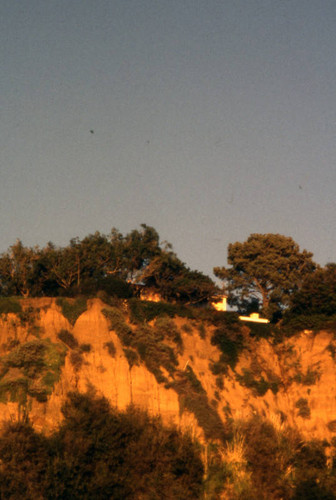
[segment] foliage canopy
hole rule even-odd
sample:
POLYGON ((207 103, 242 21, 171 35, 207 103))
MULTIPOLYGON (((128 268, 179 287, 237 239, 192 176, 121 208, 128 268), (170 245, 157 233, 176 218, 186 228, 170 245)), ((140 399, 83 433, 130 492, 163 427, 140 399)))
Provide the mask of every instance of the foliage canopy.
POLYGON ((264 313, 270 316, 290 304, 290 298, 299 288, 304 278, 316 269, 316 265, 312 259, 312 254, 306 250, 300 251, 298 244, 292 238, 277 234, 255 234, 250 235, 248 239, 242 243, 238 242, 228 245, 228 262, 231 267, 218 267, 214 268, 215 275, 224 281, 229 295, 229 303, 244 312, 249 311, 261 301, 264 313))

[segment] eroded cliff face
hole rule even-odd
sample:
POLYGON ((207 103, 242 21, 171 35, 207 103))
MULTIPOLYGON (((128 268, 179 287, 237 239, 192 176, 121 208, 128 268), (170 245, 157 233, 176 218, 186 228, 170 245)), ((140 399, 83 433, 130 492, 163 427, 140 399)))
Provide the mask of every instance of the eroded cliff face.
MULTIPOLYGON (((1 420, 22 418, 22 405, 32 424, 39 430, 50 431, 58 425, 62 418, 61 407, 68 392, 75 390, 83 392, 93 388, 121 410, 132 404, 144 408, 152 414, 159 414, 165 423, 173 422, 183 429, 190 431, 200 439, 204 439, 204 432, 199 415, 183 404, 183 399, 172 383, 159 383, 154 375, 144 364, 130 366, 119 338, 102 311, 107 307, 100 299, 89 300, 87 310, 79 316, 74 325, 69 323, 54 299, 42 299, 21 300, 23 310, 30 312, 28 320, 12 313, 4 314, 0 317, 0 342, 2 365, 0 416, 1 420), (35 398, 33 390, 25 400, 20 400, 10 384, 28 375, 33 386, 37 375, 27 371, 23 364, 15 358, 15 349, 32 342, 35 347, 37 340, 49 342, 48 346, 62 346, 65 356, 61 364, 59 373, 49 385, 51 391, 44 397, 35 398), (60 340, 59 332, 63 330, 71 333, 78 343, 77 354, 60 340), (115 352, 108 350, 108 343, 114 344, 115 352)), ((224 429, 228 419, 244 419, 258 413, 272 420, 281 418, 297 428, 308 438, 325 438, 329 440, 336 434, 336 363, 333 358, 336 348, 336 342, 331 333, 323 332, 316 334, 305 332, 275 345, 264 339, 258 340, 250 338, 247 328, 243 328, 245 346, 234 369, 228 367, 225 374, 214 375, 209 366, 219 360, 220 352, 211 342, 213 326, 206 326, 204 335, 200 335, 196 321, 176 317, 174 322, 182 337, 182 348, 176 350, 177 362, 175 378, 179 379, 189 367, 202 386, 194 386, 202 395, 197 404, 207 404, 209 409, 221 419, 224 429)), ((54 361, 51 353, 51 367, 54 361)), ((125 309, 125 322, 128 317, 125 309)))

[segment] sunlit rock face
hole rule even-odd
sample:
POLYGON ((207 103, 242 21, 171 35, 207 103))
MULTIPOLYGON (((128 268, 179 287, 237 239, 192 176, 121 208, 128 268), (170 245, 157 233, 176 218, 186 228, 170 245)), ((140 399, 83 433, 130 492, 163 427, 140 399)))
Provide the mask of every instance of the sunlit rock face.
MULTIPOLYGON (((102 311, 107 306, 98 299, 89 300, 87 310, 81 314, 72 325, 65 316, 55 299, 42 298, 22 300, 23 309, 30 308, 31 319, 23 321, 18 314, 3 314, 0 319, 0 345, 3 367, 13 358, 15 362, 4 370, 0 384, 1 391, 0 416, 2 421, 28 417, 37 430, 50 431, 57 427, 62 418, 61 408, 68 392, 94 390, 108 399, 113 406, 123 409, 132 404, 143 408, 153 415, 160 415, 164 423, 173 423, 203 440, 204 434, 202 427, 193 411, 183 405, 183 401, 171 385, 159 381, 141 360, 131 368, 118 334, 112 329, 102 311), (45 398, 37 398, 32 389, 39 382, 38 375, 28 375, 31 392, 24 401, 14 392, 9 390, 10 384, 26 376, 11 353, 28 342, 33 344, 46 342, 53 346, 63 346, 66 352, 59 369, 59 374, 48 388, 45 398), (77 349, 72 349, 64 345, 59 336, 60 331, 68 331, 77 342, 77 349), (114 352, 108 349, 109 344, 114 346, 114 352)), ((236 420, 259 414, 275 421, 284 421, 298 428, 308 438, 325 438, 329 440, 336 434, 336 344, 331 333, 302 333, 275 345, 264 339, 258 340, 250 339, 247 326, 241 326, 247 346, 240 355, 234 370, 228 368, 227 373, 221 376, 215 375, 208 366, 219 360, 220 352, 210 343, 214 326, 205 326, 205 333, 201 336, 194 321, 175 317, 174 322, 182 338, 182 348, 176 349, 176 378, 190 368, 201 385, 200 391, 205 391, 209 407, 215 411, 225 426, 228 418, 236 420)), ((125 318, 131 328, 126 309, 125 318)), ((54 363, 52 356, 48 362, 54 363)))

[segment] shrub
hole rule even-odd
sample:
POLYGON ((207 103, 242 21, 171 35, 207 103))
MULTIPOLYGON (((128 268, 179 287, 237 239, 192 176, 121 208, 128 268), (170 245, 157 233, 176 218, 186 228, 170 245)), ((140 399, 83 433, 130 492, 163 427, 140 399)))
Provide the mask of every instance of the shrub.
POLYGON ((82 366, 83 362, 83 357, 82 352, 81 352, 78 350, 74 350, 70 352, 70 361, 76 372, 79 371, 82 366))
POLYGON ((156 318, 155 325, 155 331, 164 339, 168 339, 174 341, 178 346, 182 347, 182 340, 181 335, 175 323, 172 319, 167 316, 161 316, 156 318))
POLYGON ((328 351, 329 351, 331 356, 334 361, 335 361, 336 357, 336 348, 334 344, 333 343, 329 343, 329 345, 327 347, 328 351))
POLYGON ((206 333, 206 331, 205 327, 203 323, 199 323, 197 326, 198 331, 201 339, 205 339, 206 333))
POLYGON ((226 359, 222 354, 217 362, 210 361, 209 366, 210 371, 216 376, 219 375, 227 375, 228 371, 228 364, 226 363, 226 359))
POLYGON ((221 390, 225 389, 224 388, 224 386, 223 377, 222 376, 218 376, 217 378, 216 376, 216 386, 221 390))
POLYGON ((162 337, 158 336, 156 330, 148 325, 144 325, 142 326, 138 326, 134 332, 134 336, 133 347, 136 348, 141 358, 145 363, 146 367, 155 375, 159 383, 167 380, 162 374, 160 367, 164 367, 172 376, 178 364, 175 354, 172 348, 164 343, 162 337))
POLYGON ((244 456, 251 474, 251 480, 256 491, 252 498, 270 499, 291 498, 288 472, 292 465, 293 456, 291 447, 292 445, 289 439, 285 434, 279 435, 271 423, 257 416, 241 423, 239 429, 240 433, 244 436, 244 456))
POLYGON ((275 394, 278 392, 279 388, 280 380, 273 376, 273 381, 268 381, 262 376, 258 379, 256 379, 252 372, 246 369, 243 369, 243 375, 236 374, 236 378, 240 384, 255 391, 255 394, 259 396, 264 396, 269 389, 275 394))
POLYGON ((80 351, 84 353, 88 353, 91 352, 92 348, 91 344, 87 343, 85 343, 80 345, 80 351))
POLYGON ((301 398, 295 402, 295 407, 298 408, 298 416, 300 416, 305 419, 310 419, 311 414, 307 399, 303 398, 301 398))
MULTIPOLYGON (((333 420, 328 422, 327 426, 330 432, 336 432, 336 420, 333 420)), ((336 441, 334 445, 335 447, 336 443, 336 441)), ((331 438, 334 439, 335 441, 335 438, 331 438)))
POLYGON ((48 393, 46 389, 47 388, 39 387, 33 387, 28 390, 28 394, 36 399, 37 401, 42 403, 47 401, 48 397, 48 393))
POLYGON ((57 337, 63 342, 71 349, 74 349, 78 347, 78 342, 77 340, 72 333, 65 329, 63 329, 58 332, 57 337))
POLYGON ((215 330, 212 336, 211 341, 212 345, 216 345, 222 353, 221 362, 229 365, 233 370, 238 362, 239 355, 244 347, 243 342, 243 338, 240 332, 236 332, 232 336, 232 332, 228 332, 222 327, 215 330))
POLYGON ((184 372, 190 383, 190 385, 193 390, 194 391, 200 393, 204 392, 204 390, 201 383, 196 376, 192 368, 188 365, 185 370, 184 372))
POLYGON ((297 383, 302 384, 308 386, 313 385, 317 384, 316 383, 320 378, 321 373, 317 370, 313 370, 310 366, 309 368, 308 366, 307 371, 305 374, 301 373, 296 374, 294 377, 294 381, 297 383))
POLYGON ((139 358, 137 353, 135 350, 128 348, 124 348, 126 349, 123 349, 125 356, 126 357, 130 368, 132 368, 134 365, 139 366, 139 358))
POLYGON ((68 320, 71 325, 75 324, 79 316, 87 310, 87 299, 80 297, 76 299, 69 299, 60 297, 56 299, 56 304, 61 307, 62 313, 68 320))
POLYGON ((129 304, 130 316, 131 322, 136 324, 140 323, 149 322, 156 318, 156 317, 164 314, 165 315, 172 317, 174 316, 174 306, 171 304, 160 302, 144 301, 137 299, 130 299, 128 303, 129 304))
POLYGON ((46 350, 46 346, 44 342, 38 340, 34 340, 20 345, 9 353, 5 361, 6 365, 10 367, 22 368, 25 374, 34 375, 36 371, 37 371, 44 366, 44 355, 46 350))
POLYGON ((51 343, 50 340, 33 340, 16 346, 7 355, 0 358, 0 363, 2 367, 2 371, 0 377, 0 388, 1 400, 5 403, 8 399, 19 403, 19 407, 25 408, 25 412, 28 412, 27 401, 28 395, 40 402, 46 401, 47 396, 51 394, 54 385, 59 379, 62 365, 64 364, 65 354, 65 350, 58 344, 51 343), (11 371, 10 368, 16 368, 15 372, 11 371))
POLYGON ((131 322, 136 324, 140 323, 149 322, 155 319, 156 317, 164 315, 168 316, 172 318, 176 316, 192 319, 196 317, 199 310, 195 308, 182 305, 163 302, 156 302, 141 300, 132 297, 128 302, 130 313, 131 322))
POLYGON ((211 440, 219 440, 223 442, 228 438, 228 431, 224 426, 215 408, 210 405, 206 393, 190 367, 187 367, 191 369, 183 372, 179 371, 175 376, 175 380, 167 385, 167 387, 172 388, 178 393, 180 409, 181 415, 186 410, 194 414, 199 426, 203 429, 206 439, 211 440))
POLYGON ((34 327, 35 320, 39 317, 39 312, 40 312, 39 308, 34 308, 30 306, 23 310, 18 314, 22 326, 27 326, 29 324, 30 328, 34 327))
POLYGON ((192 330, 193 332, 191 325, 187 323, 186 323, 182 325, 181 330, 186 333, 190 335, 191 333, 192 335, 192 330))
POLYGON ((119 309, 115 308, 108 309, 103 309, 102 311, 105 316, 109 321, 110 325, 110 330, 114 330, 117 334, 121 341, 124 346, 130 346, 132 342, 133 333, 131 328, 127 324, 124 317, 123 313, 119 309))
POLYGON ((14 338, 9 338, 7 342, 3 344, 2 345, 2 346, 6 351, 11 350, 18 346, 20 343, 20 341, 18 339, 14 338))

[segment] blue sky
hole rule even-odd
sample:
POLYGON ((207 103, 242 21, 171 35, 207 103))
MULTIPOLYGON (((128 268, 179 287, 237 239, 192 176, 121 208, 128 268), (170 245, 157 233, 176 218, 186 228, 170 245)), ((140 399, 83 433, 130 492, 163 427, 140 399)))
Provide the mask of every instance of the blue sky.
POLYGON ((243 241, 252 233, 278 233, 293 237, 301 247, 311 251, 320 264, 336 260, 336 227, 335 206, 336 184, 336 2, 324 0, 201 0, 32 0, 28 1, 0 0, 1 99, 0 150, 0 251, 4 251, 19 238, 28 246, 45 245, 49 240, 62 247, 74 236, 83 237, 98 230, 106 234, 115 226, 124 234, 144 222, 155 227, 163 240, 171 241, 178 256, 190 267, 210 274, 213 267, 226 264, 227 246, 230 242, 243 241))

